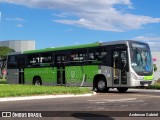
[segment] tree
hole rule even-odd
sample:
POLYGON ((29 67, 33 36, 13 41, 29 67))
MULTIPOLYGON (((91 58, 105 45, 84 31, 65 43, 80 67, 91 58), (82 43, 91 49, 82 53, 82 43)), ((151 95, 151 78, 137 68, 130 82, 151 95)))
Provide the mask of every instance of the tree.
POLYGON ((8 54, 12 52, 14 52, 14 50, 8 47, 4 46, 0 46, 0 64, 1 74, 3 77, 3 70, 5 69, 6 65, 6 59, 8 54))

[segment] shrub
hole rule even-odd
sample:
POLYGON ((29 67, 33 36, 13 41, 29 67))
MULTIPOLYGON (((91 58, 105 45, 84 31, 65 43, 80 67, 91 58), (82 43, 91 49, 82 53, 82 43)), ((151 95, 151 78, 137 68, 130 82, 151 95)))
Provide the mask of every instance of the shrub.
POLYGON ((154 71, 157 71, 157 67, 155 63, 153 66, 154 67, 154 71))

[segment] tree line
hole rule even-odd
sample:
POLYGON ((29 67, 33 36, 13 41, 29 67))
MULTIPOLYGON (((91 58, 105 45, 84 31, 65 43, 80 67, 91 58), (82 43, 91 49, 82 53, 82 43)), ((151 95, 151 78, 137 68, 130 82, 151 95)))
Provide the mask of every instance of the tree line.
POLYGON ((15 50, 5 46, 0 46, 0 66, 1 74, 0 72, 1 76, 5 75, 3 74, 3 70, 7 69, 6 68, 6 65, 7 55, 12 52, 15 52, 15 50))

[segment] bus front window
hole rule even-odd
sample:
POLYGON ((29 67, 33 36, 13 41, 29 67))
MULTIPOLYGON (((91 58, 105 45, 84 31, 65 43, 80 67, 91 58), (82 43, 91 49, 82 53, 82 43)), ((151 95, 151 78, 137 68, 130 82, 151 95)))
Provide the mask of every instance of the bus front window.
POLYGON ((135 48, 133 47, 130 52, 131 54, 131 65, 133 69, 137 74, 142 75, 149 73, 148 74, 148 75, 152 73, 152 68, 153 70, 152 65, 152 60, 149 48, 147 47, 142 49, 140 48, 135 48))

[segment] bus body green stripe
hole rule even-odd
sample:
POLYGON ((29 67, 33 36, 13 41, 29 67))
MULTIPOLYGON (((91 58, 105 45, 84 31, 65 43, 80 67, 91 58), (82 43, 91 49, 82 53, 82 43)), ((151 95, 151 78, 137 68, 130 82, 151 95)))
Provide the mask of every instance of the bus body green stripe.
POLYGON ((43 81, 46 82, 56 82, 57 78, 57 68, 52 69, 54 68, 51 67, 47 67, 49 68, 25 68, 24 71, 24 79, 27 83, 28 82, 32 83, 34 75, 35 76, 40 76, 42 80, 43 83, 43 81))
MULTIPOLYGON (((93 82, 94 77, 97 73, 98 75, 98 69, 99 71, 98 65, 93 65, 89 66, 69 66, 65 67, 65 72, 66 82, 74 81, 72 82, 78 81, 80 83, 82 82, 84 75, 85 77, 85 81, 83 82, 93 82)), ((33 81, 34 76, 40 76, 42 80, 42 84, 44 82, 49 82, 54 83, 52 82, 57 82, 57 69, 58 68, 54 67, 54 71, 52 67, 48 67, 50 68, 25 68, 24 71, 24 78, 25 82, 30 83, 34 82, 33 81)))
POLYGON ((66 75, 65 73, 66 77, 66 82, 72 85, 81 84, 79 83, 86 82, 93 82, 94 77, 97 73, 98 75, 98 65, 93 65, 91 66, 67 66, 65 70, 66 70, 66 75), (83 80, 84 78, 84 82, 83 80))

